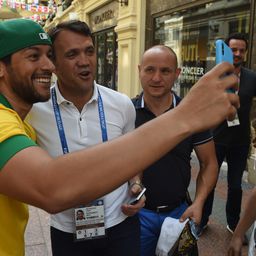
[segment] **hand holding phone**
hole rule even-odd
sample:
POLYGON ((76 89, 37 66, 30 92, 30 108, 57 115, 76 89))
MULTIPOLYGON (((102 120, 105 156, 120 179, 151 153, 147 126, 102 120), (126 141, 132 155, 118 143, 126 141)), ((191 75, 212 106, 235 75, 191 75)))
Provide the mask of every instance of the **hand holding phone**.
MULTIPOLYGON (((233 54, 232 50, 228 47, 223 40, 217 40, 216 43, 216 64, 220 63, 225 61, 230 63, 233 64, 233 54)), ((236 116, 233 121, 227 121, 228 128, 229 127, 236 126, 240 124, 240 123, 238 115, 237 113, 236 116)), ((235 89, 229 88, 231 89, 227 89, 227 92, 231 93, 235 93, 236 92, 235 89)))
POLYGON ((146 189, 145 186, 138 195, 129 202, 130 205, 135 205, 137 202, 138 204, 138 202, 142 197, 145 193, 146 189))
MULTIPOLYGON (((233 66, 233 53, 229 46, 222 40, 218 40, 215 42, 216 48, 216 64, 218 64, 224 62, 228 62, 232 64, 233 66)), ((235 93, 234 89, 227 89, 228 92, 235 93)))

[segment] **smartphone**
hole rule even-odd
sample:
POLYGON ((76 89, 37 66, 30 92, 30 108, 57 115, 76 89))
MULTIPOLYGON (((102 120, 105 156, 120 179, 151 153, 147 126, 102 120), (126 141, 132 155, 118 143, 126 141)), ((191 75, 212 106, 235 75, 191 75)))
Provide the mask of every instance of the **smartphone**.
POLYGON ((197 241, 199 238, 197 234, 198 232, 197 233, 198 227, 198 226, 191 218, 189 221, 189 225, 191 233, 197 241))
POLYGON ((131 205, 135 205, 137 202, 138 204, 138 202, 142 197, 145 193, 146 189, 145 186, 142 190, 136 197, 131 200, 129 204, 131 205))
MULTIPOLYGON (((219 39, 218 41, 217 39, 215 43, 216 47, 216 64, 218 64, 222 62, 228 62, 232 64, 233 64, 233 53, 231 49, 224 41, 219 39)), ((226 91, 234 93, 235 92, 234 89, 229 89, 226 91)))
POLYGON ((216 64, 220 63, 225 61, 230 63, 233 64, 233 53, 230 47, 222 40, 216 40, 215 44, 216 46, 216 64))

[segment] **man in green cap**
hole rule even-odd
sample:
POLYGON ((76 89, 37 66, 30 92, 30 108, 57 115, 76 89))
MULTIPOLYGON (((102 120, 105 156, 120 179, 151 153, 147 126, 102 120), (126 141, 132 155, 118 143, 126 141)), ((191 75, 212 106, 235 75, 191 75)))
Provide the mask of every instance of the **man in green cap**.
POLYGON ((222 78, 225 73, 234 71, 232 65, 225 63, 219 65, 199 80, 182 102, 173 110, 164 114, 152 121, 130 133, 119 138, 87 149, 65 155, 54 159, 36 145, 33 129, 25 121, 25 117, 35 102, 48 100, 50 94, 51 74, 54 69, 51 59, 51 43, 43 29, 33 21, 20 19, 0 22, 0 215, 0 256, 19 256, 24 255, 24 231, 28 217, 27 207, 22 202, 42 208, 51 213, 55 213, 76 206, 87 203, 108 193, 125 182, 158 159, 181 141, 192 134, 216 125, 226 118, 232 118, 236 112, 239 102, 237 95, 225 93, 227 88, 236 87, 237 79, 233 74, 222 78))
MULTIPOLYGON (((0 169, 2 169, 10 158, 21 150, 35 145, 35 134, 30 126, 24 120, 33 103, 40 101, 47 101, 49 97, 49 90, 51 83, 51 75, 54 67, 49 58, 52 54, 51 49, 51 42, 48 36, 39 24, 29 20, 21 19, 0 22, 0 84, 1 88, 0 101, 0 169)), ((22 255, 24 248, 23 235, 28 217, 28 213, 26 205, 9 197, 5 196, 1 185, 0 204, 0 210, 1 214, 0 223, 0 255, 22 255)), ((10 187, 5 189, 15 191, 15 190, 10 183, 10 187)), ((0 171, 1 181, 4 173, 0 171)), ((9 176, 8 180, 15 178, 9 176)), ((23 190, 27 189, 24 185, 23 190)), ((16 171, 12 170, 13 174, 16 171)))

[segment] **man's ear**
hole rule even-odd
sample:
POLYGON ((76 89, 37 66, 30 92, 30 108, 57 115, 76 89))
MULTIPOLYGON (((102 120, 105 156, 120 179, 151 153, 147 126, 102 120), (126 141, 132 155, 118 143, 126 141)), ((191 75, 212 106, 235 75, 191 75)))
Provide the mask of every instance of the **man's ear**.
POLYGON ((175 72, 176 74, 175 73, 176 78, 177 80, 181 72, 181 68, 177 68, 175 72))
POLYGON ((57 70, 55 58, 53 56, 52 61, 52 62, 55 68, 54 69, 52 73, 56 75, 57 76, 56 68, 57 70))

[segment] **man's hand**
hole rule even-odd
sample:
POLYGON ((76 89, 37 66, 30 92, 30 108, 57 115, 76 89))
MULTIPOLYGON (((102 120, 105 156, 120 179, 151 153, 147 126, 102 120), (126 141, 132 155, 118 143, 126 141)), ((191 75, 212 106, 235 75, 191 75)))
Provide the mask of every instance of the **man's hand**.
POLYGON ((198 225, 200 224, 202 213, 202 206, 199 207, 198 204, 193 203, 192 205, 187 208, 185 212, 184 212, 180 218, 180 222, 184 222, 187 218, 191 219, 198 225))
POLYGON ((144 207, 146 199, 146 198, 143 194, 143 197, 138 201, 139 202, 133 205, 125 204, 122 205, 122 211, 124 214, 128 216, 132 216, 136 214, 140 209, 144 207))
POLYGON ((227 255, 230 256, 241 256, 243 241, 244 237, 243 236, 239 236, 233 235, 233 237, 232 238, 229 246, 227 255))
POLYGON ((240 105, 239 101, 239 97, 234 93, 228 93, 226 90, 230 88, 237 89, 238 81, 238 77, 232 73, 234 70, 234 66, 226 62, 216 65, 212 70, 207 73, 192 87, 190 91, 187 95, 178 106, 177 108, 180 109, 183 116, 188 122, 189 126, 192 130, 193 133, 211 128, 215 126, 225 119, 232 120, 235 116, 237 109, 240 105), (227 73, 231 74, 225 76, 227 73))
MULTIPOLYGON (((145 195, 143 195, 141 199, 135 204, 132 205, 128 204, 123 204, 122 207, 122 211, 125 215, 130 216, 132 216, 136 214, 140 209, 144 207, 146 199, 145 195)), ((141 185, 138 183, 133 183, 130 187, 129 195, 130 194, 132 196, 136 196, 140 193, 142 189, 142 185, 141 185)))

